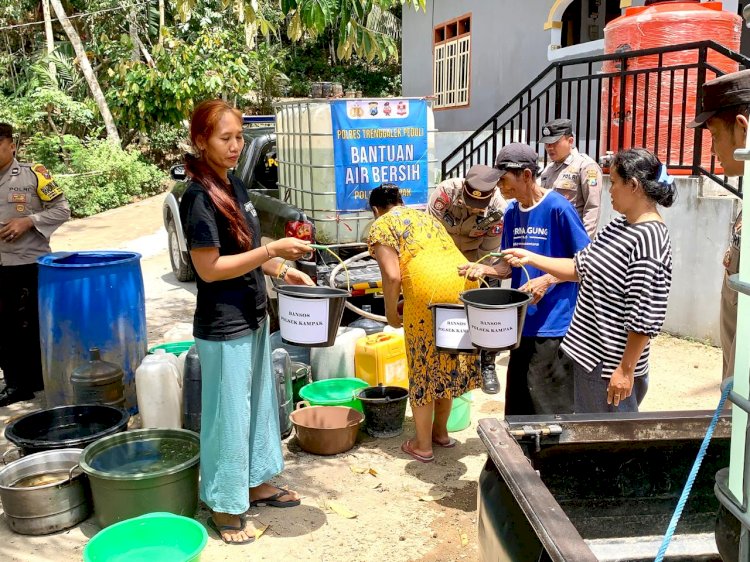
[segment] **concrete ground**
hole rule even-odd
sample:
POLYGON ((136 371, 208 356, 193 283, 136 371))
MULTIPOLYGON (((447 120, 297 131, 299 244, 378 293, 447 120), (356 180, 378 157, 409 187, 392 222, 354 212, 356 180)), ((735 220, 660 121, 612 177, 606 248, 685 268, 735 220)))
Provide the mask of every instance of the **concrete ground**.
MULTIPOLYGON (((471 427, 454 434, 460 444, 453 450, 435 450, 436 462, 424 465, 408 458, 398 449, 404 438, 413 434, 413 424, 408 411, 403 436, 390 439, 375 439, 362 435, 352 451, 331 457, 317 457, 301 451, 294 435, 284 442, 286 469, 277 482, 298 490, 304 497, 301 507, 283 510, 268 507, 250 510, 253 526, 266 531, 255 543, 244 546, 226 546, 210 531, 208 544, 202 556, 202 561, 275 560, 355 561, 388 560, 394 562, 417 560, 432 561, 476 560, 477 556, 476 509, 477 477, 487 456, 475 430, 480 417, 502 417, 503 401, 474 390, 471 427), (356 516, 349 519, 342 514, 341 506, 356 516)), ((160 221, 163 194, 128 206, 64 225, 53 238, 53 250, 127 249, 141 252, 146 293, 149 345, 163 342, 166 333, 179 334, 191 321, 195 297, 195 285, 176 282, 172 275, 166 247, 166 234, 160 221)), ((717 348, 662 335, 653 344, 651 385, 642 410, 667 410, 713 409, 718 401, 721 355, 717 348)), ((50 536, 32 537, 13 534, 5 523, 0 523, 0 560, 9 562, 80 561, 85 543, 99 531, 92 518, 73 528, 50 536)), ((0 408, 0 428, 13 418, 44 406, 42 393, 33 401, 0 408)), ((507 353, 498 358, 501 381, 504 377, 507 353)), ((201 508, 195 517, 204 524, 208 513, 201 508)), ((0 450, 6 450, 8 443, 0 437, 0 450)))

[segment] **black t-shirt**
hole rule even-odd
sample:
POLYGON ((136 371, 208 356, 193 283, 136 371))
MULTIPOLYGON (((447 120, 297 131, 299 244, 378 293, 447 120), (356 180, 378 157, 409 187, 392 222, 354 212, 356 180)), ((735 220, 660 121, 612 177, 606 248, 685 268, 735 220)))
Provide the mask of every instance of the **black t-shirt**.
MULTIPOLYGON (((243 337, 258 327, 266 312, 266 297, 264 275, 259 267, 242 276, 226 280, 207 283, 197 275, 197 303, 194 319, 194 337, 210 341, 221 341, 243 337)), ((217 247, 221 256, 243 253, 231 232, 227 219, 216 209, 208 194, 200 184, 192 181, 183 195, 180 205, 180 214, 189 249, 217 247)), ((253 249, 260 247, 261 233, 257 214, 241 181, 229 175, 235 197, 250 229, 253 249)))

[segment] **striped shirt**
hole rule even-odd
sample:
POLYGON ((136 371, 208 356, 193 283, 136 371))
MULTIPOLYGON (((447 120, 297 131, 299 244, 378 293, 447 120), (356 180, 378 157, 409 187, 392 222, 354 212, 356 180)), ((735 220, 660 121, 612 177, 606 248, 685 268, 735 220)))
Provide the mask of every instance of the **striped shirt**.
MULTIPOLYGON (((622 216, 611 221, 587 247, 574 256, 575 267, 580 280, 578 301, 570 327, 561 347, 572 359, 590 372, 602 363, 602 377, 609 377, 621 362, 629 332, 653 336, 659 333, 665 318, 672 274, 672 255, 669 234, 665 225, 657 221, 629 224, 622 216)), ((634 374, 640 376, 648 373, 649 341, 637 363, 634 374)))

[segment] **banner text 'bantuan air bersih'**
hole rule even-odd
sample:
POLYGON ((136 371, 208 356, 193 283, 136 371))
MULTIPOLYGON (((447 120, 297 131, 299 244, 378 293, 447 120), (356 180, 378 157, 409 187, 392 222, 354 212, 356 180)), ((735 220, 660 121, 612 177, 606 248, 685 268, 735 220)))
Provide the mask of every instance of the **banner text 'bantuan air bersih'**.
POLYGON ((370 190, 384 183, 396 184, 400 189, 406 205, 425 205, 427 201, 428 184, 427 171, 427 101, 414 99, 373 99, 369 100, 338 100, 331 103, 337 203, 338 211, 364 211, 369 209, 368 202, 370 190))

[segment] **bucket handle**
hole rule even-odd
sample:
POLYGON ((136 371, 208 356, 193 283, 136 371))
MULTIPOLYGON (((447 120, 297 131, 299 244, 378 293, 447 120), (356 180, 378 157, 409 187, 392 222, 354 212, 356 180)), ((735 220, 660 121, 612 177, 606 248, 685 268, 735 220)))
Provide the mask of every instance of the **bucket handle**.
MULTIPOLYGON (((487 254, 483 257, 476 263, 478 263, 490 256, 494 257, 503 258, 505 254, 502 252, 492 252, 487 254)), ((525 274, 527 283, 530 283, 531 280, 530 275, 525 265, 518 266, 521 268, 523 273, 525 274)))
POLYGON ((76 463, 76 464, 72 466, 68 472, 68 479, 62 482, 57 485, 57 488, 60 488, 69 484, 72 484, 73 478, 75 477, 73 474, 74 471, 81 468, 79 463, 76 463))
MULTIPOLYGON (((490 252, 479 259, 476 263, 480 263, 486 259, 490 257, 494 257, 503 258, 504 256, 504 252, 490 252)), ((525 265, 518 266, 521 268, 523 273, 525 274, 527 283, 530 283, 531 279, 530 275, 525 265)), ((430 299, 431 304, 432 299, 430 299)), ((434 296, 434 290, 433 293, 434 296)))
POLYGON ((308 400, 303 400, 299 402, 298 402, 295 408, 295 410, 299 410, 305 407, 311 407, 311 405, 308 400))
MULTIPOLYGON (((388 403, 393 400, 390 396, 386 396, 382 398, 365 398, 365 400, 380 401, 382 400, 384 403, 388 403)), ((352 392, 352 398, 355 400, 363 400, 359 397, 359 393, 365 389, 360 387, 352 392)), ((378 386, 382 387, 382 383, 379 383, 378 386)))
MULTIPOLYGON (((365 398, 364 400, 368 400, 380 402, 387 404, 391 402, 397 400, 389 396, 385 396, 381 398, 365 398)), ((363 400, 358 396, 358 394, 365 389, 358 389, 353 392, 353 399, 363 400)), ((383 384, 378 382, 377 388, 382 388, 383 384)))
POLYGON ((3 465, 7 465, 6 457, 9 453, 13 452, 17 452, 19 455, 19 459, 23 457, 24 456, 22 452, 21 448, 17 447, 14 446, 7 449, 2 455, 2 461, 3 465))

